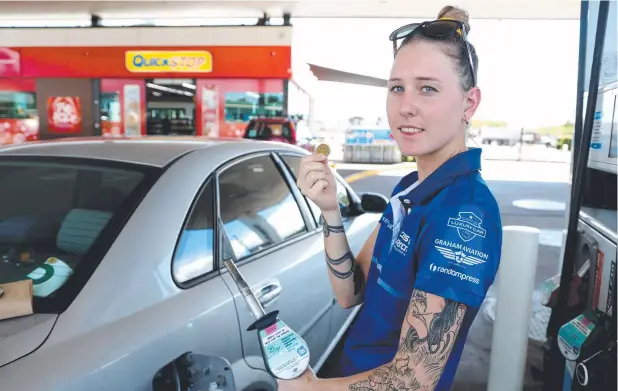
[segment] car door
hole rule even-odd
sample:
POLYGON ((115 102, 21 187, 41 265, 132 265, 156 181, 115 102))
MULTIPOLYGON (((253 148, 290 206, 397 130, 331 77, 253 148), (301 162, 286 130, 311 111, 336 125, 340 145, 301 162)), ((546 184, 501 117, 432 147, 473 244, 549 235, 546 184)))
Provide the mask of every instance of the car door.
MULTIPOLYGON (((174 304, 169 303, 170 311, 179 315, 184 313, 188 324, 183 324, 181 329, 176 331, 168 330, 169 335, 162 344, 172 345, 176 350, 185 340, 188 345, 187 349, 199 356, 209 356, 211 360, 210 379, 214 380, 220 373, 216 372, 221 366, 223 358, 229 361, 230 367, 235 377, 235 385, 238 390, 251 388, 272 389, 263 385, 269 378, 256 370, 248 370, 242 352, 242 333, 238 323, 238 318, 235 303, 231 300, 232 294, 219 275, 215 262, 215 203, 215 179, 211 176, 206 180, 197 193, 187 214, 175 248, 171 263, 172 280, 183 290, 174 304)), ((160 389, 153 387, 153 391, 169 389, 163 384, 160 389)), ((156 350, 162 354, 165 349, 156 350)))
MULTIPOLYGON (((380 218, 380 214, 372 213, 364 213, 360 214, 352 213, 353 208, 353 204, 359 202, 359 198, 341 176, 337 173, 333 172, 334 176, 337 181, 337 197, 347 235, 350 248, 354 254, 358 254, 380 218)), ((339 337, 351 320, 350 318, 357 312, 359 307, 347 309, 343 308, 333 300, 333 306, 331 316, 331 322, 327 345, 339 337)), ((302 156, 291 153, 280 153, 281 157, 292 172, 295 178, 300 166, 300 161, 302 156)), ((319 207, 310 200, 304 197, 305 201, 309 204, 314 216, 316 223, 321 227, 322 222, 319 207)), ((332 296, 334 300, 334 295, 331 290, 332 296)))
MULTIPOLYGON (((237 259, 239 269, 268 312, 278 310, 280 318, 305 339, 310 349, 310 364, 315 364, 325 350, 330 322, 329 312, 332 305, 332 294, 324 260, 322 239, 317 230, 310 211, 281 161, 269 152, 239 158, 220 169, 217 175, 218 212, 237 259)), ((229 274, 223 270, 222 276, 234 294, 240 325, 242 330, 243 352, 249 364, 255 367, 264 368, 256 332, 249 332, 245 329, 255 321, 229 274)))

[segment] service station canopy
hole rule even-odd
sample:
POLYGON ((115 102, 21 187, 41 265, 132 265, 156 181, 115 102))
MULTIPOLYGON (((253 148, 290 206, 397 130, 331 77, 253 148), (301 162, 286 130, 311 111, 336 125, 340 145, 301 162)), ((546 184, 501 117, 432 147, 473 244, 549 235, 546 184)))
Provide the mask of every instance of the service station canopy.
POLYGON ((455 0, 451 1, 425 0, 304 0, 270 1, 257 0, 251 1, 220 0, 184 1, 46 1, 8 1, 0 0, 0 19, 5 21, 9 18, 72 18, 83 16, 96 15, 101 18, 174 18, 178 17, 229 18, 262 17, 264 13, 273 18, 279 18, 288 13, 294 18, 351 17, 394 18, 433 18, 441 7, 448 4, 464 7, 476 19, 580 19, 580 0, 455 0))
MULTIPOLYGON (((4 26, 27 27, 71 25, 72 21, 81 20, 75 25, 88 26, 95 15, 105 27, 107 19, 117 25, 148 25, 154 20, 164 20, 163 24, 190 24, 204 24, 203 20, 208 19, 209 26, 219 24, 218 20, 238 20, 238 24, 255 25, 257 20, 265 16, 275 19, 289 15, 293 26, 295 18, 396 18, 433 19, 441 7, 448 4, 460 6, 468 10, 473 19, 506 19, 579 20, 581 4, 579 0, 395 0, 299 0, 271 1, 255 0, 251 1, 219 0, 185 1, 179 0, 157 1, 75 1, 10 1, 0 0, 0 22, 4 26)), ((384 87, 386 80, 369 76, 356 74, 317 65, 309 64, 311 73, 319 80, 384 87)), ((272 20, 271 24, 281 24, 281 21, 272 20)))

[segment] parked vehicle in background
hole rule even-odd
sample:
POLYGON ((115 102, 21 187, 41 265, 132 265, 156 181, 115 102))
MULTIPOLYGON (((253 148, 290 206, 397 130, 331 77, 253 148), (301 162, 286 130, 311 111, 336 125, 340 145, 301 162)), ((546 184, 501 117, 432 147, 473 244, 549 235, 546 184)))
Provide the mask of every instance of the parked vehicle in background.
POLYGON ((300 121, 296 122, 289 118, 281 117, 258 117, 250 120, 245 130, 244 138, 249 139, 267 141, 274 141, 281 142, 298 146, 310 152, 314 152, 316 147, 319 142, 308 126, 305 121, 300 121))

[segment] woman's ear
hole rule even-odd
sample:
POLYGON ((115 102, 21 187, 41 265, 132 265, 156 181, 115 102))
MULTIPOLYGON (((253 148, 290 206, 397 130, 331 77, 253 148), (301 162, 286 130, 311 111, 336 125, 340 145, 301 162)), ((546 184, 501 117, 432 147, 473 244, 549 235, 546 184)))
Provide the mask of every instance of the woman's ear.
POLYGON ((466 92, 464 98, 464 118, 469 121, 470 121, 473 116, 478 108, 480 104, 481 100, 481 92, 478 87, 474 87, 466 92))

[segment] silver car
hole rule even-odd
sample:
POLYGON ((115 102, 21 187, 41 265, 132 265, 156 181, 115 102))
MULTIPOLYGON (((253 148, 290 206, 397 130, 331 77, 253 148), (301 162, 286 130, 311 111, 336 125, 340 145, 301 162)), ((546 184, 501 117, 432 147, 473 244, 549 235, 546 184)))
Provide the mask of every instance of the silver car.
MULTIPOLYGON (((11 305, 6 283, 32 280, 33 314, 0 320, 0 389, 10 391, 100 391, 227 390, 275 390, 277 384, 265 370, 256 333, 245 331, 254 319, 222 262, 216 221, 220 217, 238 260, 238 266, 267 311, 280 310, 280 317, 305 338, 310 348, 312 368, 319 370, 358 309, 340 309, 329 285, 318 208, 299 193, 294 176, 305 150, 281 143, 190 138, 143 138, 131 139, 72 139, 0 147, 0 285, 6 292, 0 299, 0 313, 11 305)), ((351 248, 356 254, 379 220, 385 201, 375 194, 357 195, 337 174, 339 198, 351 248)))

